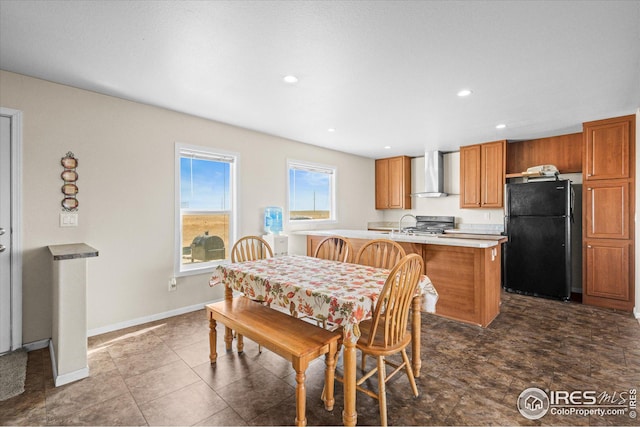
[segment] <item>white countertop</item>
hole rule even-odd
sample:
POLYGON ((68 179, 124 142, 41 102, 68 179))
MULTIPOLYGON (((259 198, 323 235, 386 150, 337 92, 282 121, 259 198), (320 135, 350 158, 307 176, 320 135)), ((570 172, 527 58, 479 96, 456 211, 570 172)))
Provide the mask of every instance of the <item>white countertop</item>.
POLYGON ((347 238, 366 239, 376 239, 385 238, 400 242, 405 242, 436 245, 453 246, 480 248, 487 248, 496 246, 501 243, 495 240, 472 239, 449 237, 425 236, 408 235, 404 234, 378 231, 373 231, 353 229, 330 229, 328 230, 312 230, 296 231, 291 234, 304 235, 317 235, 322 236, 339 235, 347 238))

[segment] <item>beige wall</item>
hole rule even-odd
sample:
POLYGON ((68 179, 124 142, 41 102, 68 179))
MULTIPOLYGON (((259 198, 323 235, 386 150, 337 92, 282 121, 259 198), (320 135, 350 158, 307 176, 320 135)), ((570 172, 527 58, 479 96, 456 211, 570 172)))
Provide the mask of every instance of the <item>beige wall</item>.
MULTIPOLYGON (((374 160, 324 149, 216 122, 7 72, 0 71, 0 106, 23 111, 23 343, 33 342, 51 337, 51 271, 47 245, 84 242, 98 249, 100 257, 88 260, 88 326, 90 330, 103 328, 209 301, 221 297, 221 289, 208 287, 209 273, 178 278, 178 291, 167 292, 167 283, 173 272, 174 224, 174 142, 212 147, 240 153, 239 198, 239 235, 261 233, 263 208, 272 205, 286 206, 286 158, 336 165, 338 172, 337 192, 339 219, 331 227, 347 228, 362 227, 369 221, 379 220, 382 215, 374 210, 374 160), (60 158, 70 150, 79 158, 78 174, 79 226, 75 228, 59 228, 61 172, 60 158)), ((292 230, 285 224, 285 232, 292 230)))

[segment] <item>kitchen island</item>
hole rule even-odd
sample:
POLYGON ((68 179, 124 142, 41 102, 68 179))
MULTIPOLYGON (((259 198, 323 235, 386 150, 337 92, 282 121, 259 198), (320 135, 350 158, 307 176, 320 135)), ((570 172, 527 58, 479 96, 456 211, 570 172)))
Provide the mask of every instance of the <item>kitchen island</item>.
POLYGON ((318 243, 324 238, 330 235, 338 235, 348 238, 354 248, 355 254, 369 240, 384 238, 396 241, 405 249, 406 253, 417 253, 424 258, 425 273, 431 280, 439 295, 436 311, 437 315, 484 327, 488 326, 499 313, 500 301, 501 255, 501 244, 507 240, 505 236, 473 236, 453 234, 427 236, 375 231, 338 229, 325 230, 298 231, 294 234, 307 235, 307 255, 312 255, 318 243))

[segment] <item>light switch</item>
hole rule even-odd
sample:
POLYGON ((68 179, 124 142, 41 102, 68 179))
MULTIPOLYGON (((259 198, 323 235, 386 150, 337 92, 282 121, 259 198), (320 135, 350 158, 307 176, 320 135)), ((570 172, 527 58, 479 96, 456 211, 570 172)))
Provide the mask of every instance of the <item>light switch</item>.
POLYGON ((60 227, 77 227, 78 225, 78 214, 76 213, 67 212, 64 212, 60 213, 60 227))

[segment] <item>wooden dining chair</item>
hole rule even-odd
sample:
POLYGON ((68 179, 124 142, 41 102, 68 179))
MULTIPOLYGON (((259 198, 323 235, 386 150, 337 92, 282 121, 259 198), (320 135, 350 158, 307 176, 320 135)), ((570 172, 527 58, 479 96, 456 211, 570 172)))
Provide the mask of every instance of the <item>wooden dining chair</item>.
POLYGON ((417 254, 411 254, 402 258, 391 271, 375 305, 372 318, 359 324, 361 336, 356 345, 361 352, 377 359, 377 366, 362 376, 356 383, 356 389, 374 398, 379 400, 380 421, 382 426, 387 426, 386 391, 386 382, 403 368, 408 378, 414 397, 419 394, 415 381, 411 364, 407 354, 406 349, 411 342, 411 334, 408 329, 409 319, 409 310, 423 271, 423 261, 421 256, 417 254), (378 371, 378 388, 377 393, 362 386, 362 384, 378 371), (385 358, 401 352, 402 363, 395 363, 385 358), (388 376, 386 372, 386 364, 395 368, 388 376))
MULTIPOLYGON (((313 254, 313 257, 330 260, 344 262, 351 262, 354 250, 350 242, 345 237, 334 235, 322 239, 318 244, 313 254)), ((313 319, 321 327, 332 330, 336 329, 339 325, 329 324, 326 319, 322 319, 309 316, 303 316, 302 319, 307 318, 313 319)))
POLYGON ((345 262, 350 262, 352 258, 353 248, 350 242, 345 238, 341 236, 329 236, 320 241, 314 252, 314 257, 330 260, 345 262))
POLYGON ((388 269, 392 269, 406 254, 405 251, 399 243, 388 239, 376 239, 367 242, 357 253, 355 258, 354 263, 369 266, 388 269))
MULTIPOLYGON (((406 254, 404 248, 397 242, 387 239, 377 239, 366 242, 360 249, 356 255, 354 263, 374 267, 388 269, 392 269, 406 254)), ((366 354, 362 352, 361 359, 361 367, 364 372, 366 363, 366 354)))
MULTIPOLYGON (((243 237, 236 242, 232 248, 231 253, 231 262, 237 262, 254 261, 260 259, 264 259, 273 257, 273 252, 269 244, 265 240, 258 236, 253 236, 251 235, 243 237)), ((236 334, 239 349, 243 347, 243 336, 239 334, 236 334)), ((258 349, 261 353, 261 347, 259 344, 258 349)))
POLYGON ((256 236, 245 236, 237 241, 232 248, 231 253, 231 262, 238 262, 251 261, 269 258, 273 256, 273 252, 269 244, 263 238, 256 236))

